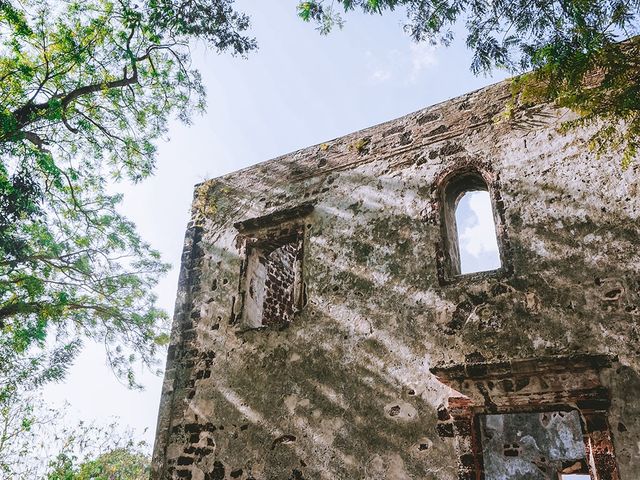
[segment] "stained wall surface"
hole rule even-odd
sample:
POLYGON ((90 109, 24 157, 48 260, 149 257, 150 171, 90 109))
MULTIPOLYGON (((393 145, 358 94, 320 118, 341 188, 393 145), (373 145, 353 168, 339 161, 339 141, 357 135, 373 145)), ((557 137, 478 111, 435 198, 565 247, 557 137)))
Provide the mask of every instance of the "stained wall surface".
POLYGON ((482 415, 479 420, 483 449, 483 455, 486 477, 497 480, 557 480, 559 472, 564 464, 572 465, 584 459, 586 455, 578 412, 575 410, 568 412, 518 413, 512 414, 482 415))
MULTIPOLYGON (((455 393, 429 370, 434 367, 580 354, 605 354, 614 359, 611 367, 597 371, 608 398, 606 428, 612 438, 618 471, 608 478, 640 479, 640 247, 640 190, 638 161, 622 172, 617 156, 596 158, 587 148, 588 130, 562 135, 556 129, 571 114, 543 105, 516 111, 510 120, 496 121, 510 95, 506 82, 437 105, 390 122, 284 156, 197 186, 185 243, 177 302, 159 417, 152 479, 245 479, 427 479, 450 480, 463 478, 455 435, 440 435, 437 426, 455 393), (243 298, 246 294, 246 251, 255 231, 263 236, 282 228, 302 228, 304 240, 299 304, 290 324, 251 328, 242 322, 243 298), (448 271, 442 186, 455 172, 480 172, 492 197, 504 268, 488 274, 455 276, 448 271)), ((490 385, 480 401, 492 406, 490 385)))

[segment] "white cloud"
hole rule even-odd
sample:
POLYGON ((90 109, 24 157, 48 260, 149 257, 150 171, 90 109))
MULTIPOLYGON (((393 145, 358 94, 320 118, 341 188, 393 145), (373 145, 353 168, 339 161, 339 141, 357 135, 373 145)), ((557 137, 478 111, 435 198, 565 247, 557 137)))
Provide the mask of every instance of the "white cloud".
POLYGON ((417 81, 422 72, 432 66, 436 65, 437 63, 436 47, 428 43, 422 42, 420 43, 411 43, 409 47, 411 64, 411 71, 409 75, 409 80, 413 82, 417 81))
POLYGON ((379 69, 372 72, 369 79, 375 83, 383 83, 390 79, 392 75, 392 74, 390 70, 379 69))
POLYGON ((493 214, 488 192, 472 192, 467 194, 469 196, 468 203, 469 207, 475 218, 460 219, 459 225, 464 225, 463 231, 459 232, 460 248, 477 258, 484 254, 498 252, 493 214))
POLYGON ((393 78, 394 74, 400 67, 398 60, 401 55, 399 51, 392 49, 385 52, 382 57, 371 51, 366 51, 365 56, 367 59, 368 79, 370 83, 378 84, 387 82, 393 78))
POLYGON ((437 64, 437 60, 436 47, 427 43, 420 43, 408 42, 404 48, 400 50, 396 49, 390 49, 379 55, 369 50, 365 52, 368 75, 369 82, 376 84, 395 81, 401 84, 411 84, 417 82, 422 74, 431 67, 437 64))

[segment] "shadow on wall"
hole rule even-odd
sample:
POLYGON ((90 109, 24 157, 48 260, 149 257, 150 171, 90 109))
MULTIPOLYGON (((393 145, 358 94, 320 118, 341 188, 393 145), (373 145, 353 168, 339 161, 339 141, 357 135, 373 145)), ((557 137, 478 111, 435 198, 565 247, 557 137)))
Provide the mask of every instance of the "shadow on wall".
MULTIPOLYGON (((444 480, 457 478, 454 446, 436 435, 437 410, 450 392, 427 371, 433 363, 462 362, 468 354, 497 359, 580 352, 617 354, 628 364, 613 375, 614 398, 612 430, 623 446, 618 453, 624 478, 626 465, 639 464, 631 436, 640 433, 638 362, 640 347, 638 326, 640 273, 629 268, 629 258, 636 258, 637 227, 619 211, 603 212, 584 198, 594 192, 548 182, 542 185, 524 176, 504 192, 514 274, 501 277, 459 281, 440 288, 434 266, 439 227, 424 221, 429 194, 418 174, 402 179, 389 175, 378 178, 351 172, 342 172, 339 187, 351 195, 336 200, 319 194, 305 260, 310 303, 286 329, 267 328, 240 332, 233 322, 237 317, 240 257, 213 244, 231 234, 212 229, 199 248, 204 267, 194 269, 187 283, 201 287, 191 293, 192 308, 183 320, 175 396, 186 400, 175 403, 167 453, 169 474, 185 479, 204 471, 204 480, 229 478, 250 479, 292 478, 393 479, 429 478, 444 480)), ((246 207, 231 194, 223 200, 235 216, 246 207)))

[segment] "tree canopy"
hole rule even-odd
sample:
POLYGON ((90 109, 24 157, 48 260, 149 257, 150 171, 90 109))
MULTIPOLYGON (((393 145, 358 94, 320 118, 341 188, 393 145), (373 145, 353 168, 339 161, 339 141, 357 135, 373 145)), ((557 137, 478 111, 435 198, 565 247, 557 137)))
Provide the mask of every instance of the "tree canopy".
POLYGON ((149 478, 150 467, 149 444, 136 439, 133 431, 122 427, 115 419, 106 425, 83 421, 72 423, 65 406, 48 407, 39 394, 29 393, 10 397, 0 406, 0 478, 15 480, 141 480, 149 478))
POLYGON ((358 11, 370 14, 380 14, 397 9, 405 9, 407 21, 405 29, 414 40, 449 45, 458 26, 466 32, 466 44, 473 52, 471 70, 475 73, 485 73, 495 68, 506 69, 515 74, 529 72, 514 81, 514 97, 519 105, 542 101, 553 101, 578 113, 578 119, 565 126, 598 125, 589 145, 599 152, 610 150, 622 151, 622 165, 627 167, 638 153, 640 132, 640 40, 637 36, 640 28, 640 0, 351 0, 327 1, 315 0, 298 2, 298 13, 303 20, 316 22, 321 33, 328 33, 335 26, 343 26, 343 12, 358 11))
POLYGON ((233 0, 22 0, 13 2, 0 0, 0 400, 26 381, 30 386, 61 377, 85 337, 105 344, 114 371, 134 385, 131 363, 137 359, 152 364, 157 346, 166 342, 165 313, 158 309, 152 288, 168 267, 157 252, 139 237, 134 225, 117 211, 122 196, 113 193, 113 185, 123 178, 136 183, 154 172, 157 140, 166 133, 168 120, 174 116, 188 123, 192 115, 205 109, 205 93, 198 72, 190 66, 189 42, 199 40, 221 52, 245 55, 257 46, 247 33, 249 18, 233 9, 233 0))
POLYGON ((46 480, 148 480, 150 473, 150 457, 137 449, 132 445, 113 449, 99 455, 95 458, 88 459, 78 465, 74 465, 73 458, 65 455, 59 455, 53 463, 52 468, 47 474, 46 480))

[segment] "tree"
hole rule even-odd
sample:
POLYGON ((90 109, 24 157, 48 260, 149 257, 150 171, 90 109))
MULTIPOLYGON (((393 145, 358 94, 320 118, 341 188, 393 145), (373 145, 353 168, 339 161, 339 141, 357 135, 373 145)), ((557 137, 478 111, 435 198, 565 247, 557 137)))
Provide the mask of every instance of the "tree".
POLYGON ((114 184, 123 178, 137 183, 155 171, 155 142, 166 133, 168 120, 174 116, 187 123, 193 114, 204 110, 204 91, 198 72, 190 67, 189 41, 200 40, 218 51, 245 55, 256 47, 255 41, 245 33, 250 25, 247 16, 233 11, 233 0, 15 0, 0 0, 0 263, 0 397, 10 395, 20 383, 28 380, 31 386, 63 376, 67 365, 77 352, 84 337, 104 343, 114 371, 135 385, 131 364, 137 358, 151 365, 158 345, 166 343, 166 314, 157 308, 152 290, 160 275, 167 270, 158 253, 140 238, 133 224, 118 212, 121 196, 110 192, 114 184))
POLYGON ((37 467, 23 460, 34 451, 34 430, 43 425, 47 425, 52 419, 51 412, 43 411, 37 415, 35 405, 30 397, 16 395, 14 391, 11 396, 5 396, 0 403, 0 479, 18 478, 21 476, 25 478, 37 478, 37 467))
MULTIPOLYGON (((611 149, 622 152, 622 166, 627 167, 638 153, 640 145, 640 42, 639 36, 640 1, 634 0, 342 0, 336 2, 345 12, 357 10, 370 14, 379 14, 399 8, 405 8, 408 22, 405 28, 414 40, 448 44, 453 40, 453 26, 462 22, 467 30, 466 44, 473 51, 472 70, 476 74, 499 68, 521 75, 513 82, 514 102, 506 111, 512 111, 512 107, 542 101, 553 101, 578 113, 578 118, 566 124, 566 128, 584 125, 597 125, 590 146, 600 153, 611 149)), ((323 0, 299 1, 298 12, 303 20, 316 22, 321 33, 327 33, 335 26, 342 26, 343 21, 339 11, 323 0)))
POLYGON ((0 480, 113 480, 148 480, 150 469, 150 458, 147 443, 136 440, 132 431, 121 428, 116 421, 104 426, 91 423, 81 422, 69 427, 64 424, 68 421, 65 408, 53 408, 44 404, 41 397, 22 390, 5 400, 0 408, 0 480))
POLYGON ((65 455, 59 455, 52 464, 52 469, 47 475, 46 480, 148 480, 150 473, 150 457, 139 450, 133 445, 122 447, 114 448, 93 458, 89 458, 76 466, 71 458, 65 455))

